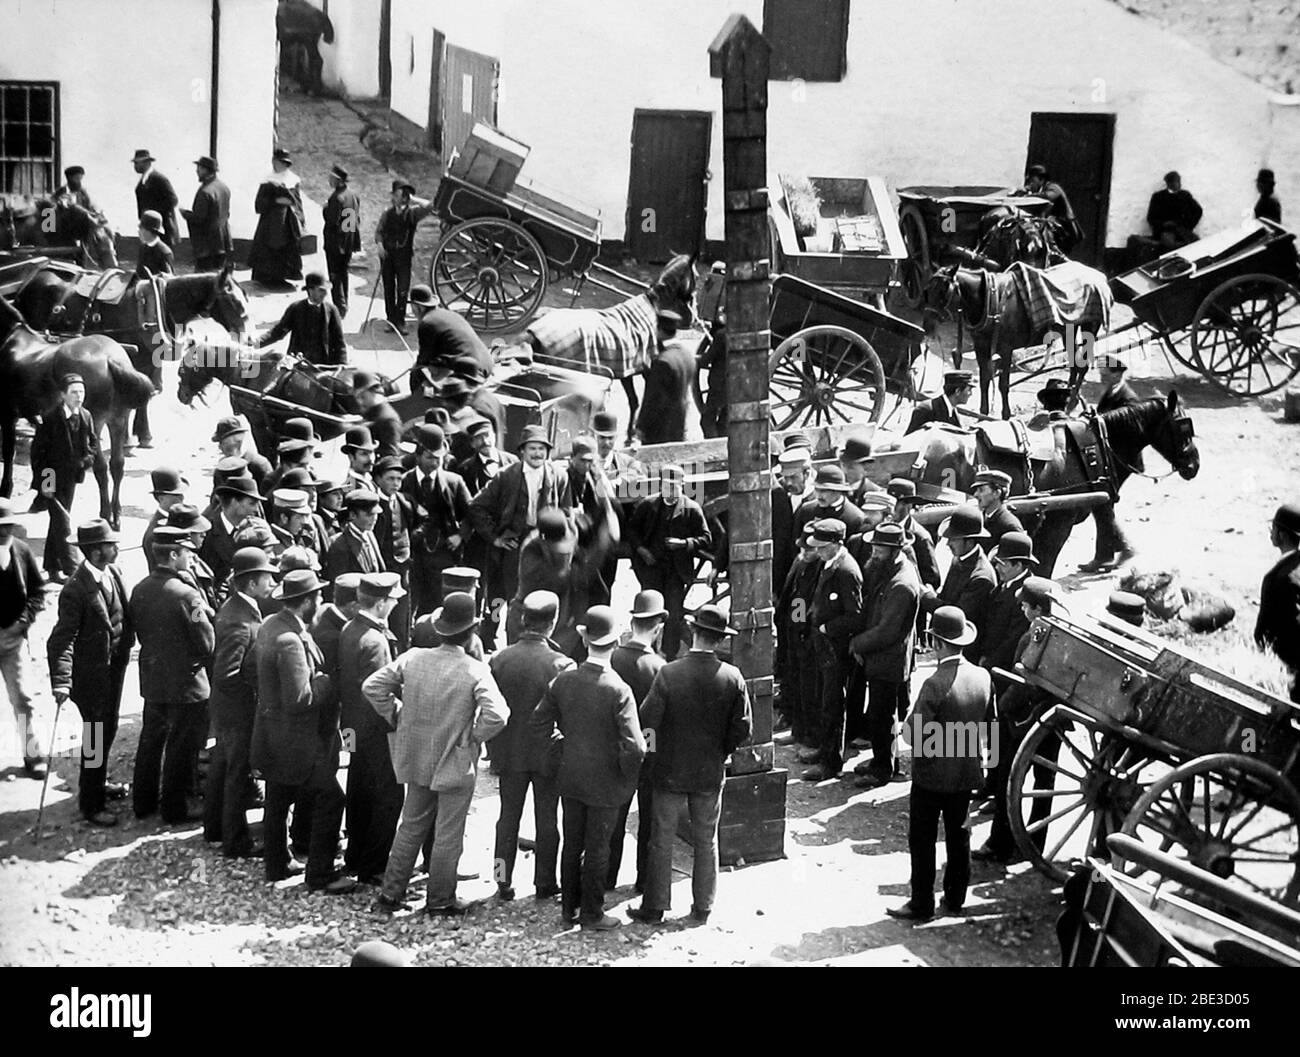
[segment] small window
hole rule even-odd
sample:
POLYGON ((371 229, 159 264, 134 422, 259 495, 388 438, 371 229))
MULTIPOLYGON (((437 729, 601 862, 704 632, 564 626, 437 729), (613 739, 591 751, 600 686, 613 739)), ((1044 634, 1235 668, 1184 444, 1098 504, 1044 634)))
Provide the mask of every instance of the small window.
POLYGON ((58 106, 57 85, 50 83, 0 81, 0 193, 40 195, 52 193, 58 187, 58 106))
POLYGON ((776 80, 795 80, 837 82, 843 79, 846 69, 846 48, 850 0, 764 0, 763 32, 772 47, 770 78, 776 80))

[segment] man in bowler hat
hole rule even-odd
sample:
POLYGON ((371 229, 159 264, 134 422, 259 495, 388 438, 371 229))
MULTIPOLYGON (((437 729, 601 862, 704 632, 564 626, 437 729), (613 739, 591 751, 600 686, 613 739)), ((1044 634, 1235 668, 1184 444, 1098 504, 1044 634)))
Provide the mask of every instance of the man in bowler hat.
POLYGON ((231 258, 233 247, 229 226, 230 204, 230 191, 226 184, 217 177, 218 165, 213 157, 203 156, 195 161, 196 174, 200 185, 196 192, 191 209, 179 211, 188 224, 196 272, 221 272, 231 258))
POLYGON ((135 150, 131 163, 139 178, 135 187, 138 217, 142 218, 147 211, 153 211, 160 215, 163 225, 161 239, 174 251, 179 239, 176 212, 179 201, 171 182, 166 176, 154 168, 155 159, 148 149, 135 150))
POLYGON ((341 316, 346 316, 349 300, 349 266, 353 254, 362 251, 360 197, 349 186, 349 172, 340 165, 336 164, 331 167, 328 177, 332 191, 323 209, 323 248, 326 260, 332 301, 341 316))

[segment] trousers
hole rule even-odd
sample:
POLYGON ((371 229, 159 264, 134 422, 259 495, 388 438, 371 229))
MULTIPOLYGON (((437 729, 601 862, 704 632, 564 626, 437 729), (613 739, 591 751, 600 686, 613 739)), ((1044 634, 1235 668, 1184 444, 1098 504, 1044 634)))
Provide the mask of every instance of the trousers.
POLYGON ((820 753, 820 763, 832 774, 838 774, 844 762, 846 707, 845 689, 849 673, 847 657, 833 641, 820 633, 814 633, 812 639, 818 682, 818 713, 814 744, 820 753))
POLYGON ((964 905, 970 878, 970 832, 968 826, 968 814, 971 797, 970 791, 940 792, 926 789, 913 782, 909 803, 909 820, 908 839, 911 862, 911 905, 922 913, 932 913, 934 909, 934 885, 936 870, 936 845, 940 817, 943 821, 947 859, 943 880, 944 897, 949 909, 958 910, 964 905))
POLYGON ((394 776, 387 736, 382 732, 359 737, 351 753, 347 779, 346 812, 348 844, 344 864, 360 878, 380 877, 384 875, 402 811, 404 789, 394 776))
MULTIPOLYGON (((990 850, 999 856, 1009 856, 1015 851, 1015 839, 1010 826, 1009 780, 1012 763, 1025 734, 1032 728, 1029 724, 1017 729, 1003 717, 999 721, 1000 744, 997 764, 990 775, 994 800, 994 811, 992 825, 987 843, 990 850)), ((1055 775, 1051 765, 1055 765, 1061 745, 1060 738, 1053 735, 1045 738, 1037 754, 1051 763, 1035 764, 1031 767, 1034 790, 1053 789, 1055 775)), ((1041 852, 1045 848, 1048 826, 1033 830, 1034 826, 1048 817, 1053 808, 1052 797, 1036 797, 1033 802, 1026 828, 1030 831, 1029 838, 1041 852)))
MULTIPOLYGON (((647 881, 649 856, 653 825, 654 789, 649 777, 650 767, 643 766, 635 795, 638 812, 638 822, 635 887, 644 893, 647 881)), ((606 887, 611 890, 617 888, 625 841, 627 820, 631 809, 632 798, 620 808, 611 837, 610 854, 606 887)))
POLYGON ((718 829, 723 790, 686 793, 675 792, 659 787, 654 790, 654 816, 647 885, 643 904, 646 909, 668 911, 671 907, 672 852, 678 819, 683 811, 688 812, 693 854, 692 883, 693 910, 706 913, 712 909, 716 893, 718 865, 718 829))
POLYGON ((561 890, 562 912, 567 920, 577 911, 580 921, 594 921, 604 917, 610 838, 620 807, 593 806, 573 797, 563 797, 563 849, 561 857, 561 890))
POLYGON ((167 703, 145 701, 133 776, 133 809, 137 817, 143 818, 159 812, 165 823, 184 821, 188 811, 186 796, 191 780, 195 731, 205 720, 206 712, 201 702, 167 703))
POLYGON ((656 590, 662 593, 667 614, 662 634, 661 651, 669 661, 676 659, 683 636, 684 610, 685 599, 689 585, 668 563, 668 559, 660 559, 656 566, 638 565, 637 576, 643 590, 656 590))
POLYGON ((14 716, 19 736, 22 742, 24 763, 33 763, 46 755, 35 730, 33 704, 30 689, 30 664, 28 639, 26 635, 0 630, 0 671, 14 716))
POLYGON ((289 853, 287 819, 291 806, 295 814, 304 813, 310 820, 310 842, 305 877, 308 888, 319 888, 329 883, 334 875, 334 862, 339 842, 339 832, 346 799, 336 777, 332 755, 317 761, 306 781, 298 785, 267 780, 264 811, 265 871, 267 881, 278 881, 287 876, 289 853))
POLYGON ((210 758, 207 776, 204 810, 205 840, 221 839, 223 855, 236 857, 247 852, 252 846, 246 815, 250 802, 251 779, 250 762, 252 722, 230 723, 218 726, 216 744, 210 758))
POLYGON ((872 774, 887 780, 892 778, 896 767, 894 751, 894 721, 896 716, 905 715, 909 699, 909 688, 907 683, 872 679, 867 684, 866 734, 871 743, 873 758, 871 764, 872 774))
POLYGON ((430 833, 433 837, 426 891, 426 906, 432 908, 447 906, 455 900, 459 859, 462 853, 465 825, 474 790, 472 783, 460 789, 436 792, 421 786, 407 784, 400 820, 383 880, 383 894, 392 900, 401 901, 414 868, 415 860, 430 833))
POLYGON ((125 667, 113 667, 107 674, 108 683, 107 692, 102 699, 76 702, 83 720, 83 732, 78 793, 78 807, 83 817, 90 817, 103 811, 106 805, 105 789, 107 780, 109 755, 118 730, 120 703, 125 675, 125 667))
POLYGON ((352 251, 327 251, 325 255, 332 299, 341 316, 346 317, 349 300, 349 268, 352 255, 352 251))
POLYGON ((536 843, 534 873, 534 886, 537 891, 555 889, 560 840, 558 817, 559 799, 556 777, 535 772, 513 771, 499 774, 499 789, 501 812, 496 826, 494 858, 494 881, 500 886, 512 886, 517 853, 519 828, 528 791, 532 788, 536 843))
POLYGON ((380 268, 383 285, 386 318, 395 326, 401 328, 405 323, 407 301, 411 278, 412 256, 388 252, 381 260, 380 268))
POLYGON ((53 493, 54 502, 49 504, 49 525, 43 557, 43 568, 48 573, 61 573, 71 576, 76 570, 77 564, 68 542, 71 529, 69 519, 75 499, 76 481, 67 475, 57 473, 53 493))
POLYGON ((1122 550, 1128 549, 1129 545, 1127 538, 1117 518, 1114 504, 1109 503, 1093 508, 1093 517, 1096 529, 1095 560, 1109 560, 1122 550))

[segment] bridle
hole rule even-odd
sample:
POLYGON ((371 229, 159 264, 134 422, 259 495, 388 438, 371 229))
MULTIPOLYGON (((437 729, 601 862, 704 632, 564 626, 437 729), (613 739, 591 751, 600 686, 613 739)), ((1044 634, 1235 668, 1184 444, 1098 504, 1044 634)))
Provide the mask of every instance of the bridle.
POLYGON ((1189 452, 1195 435, 1194 424, 1191 418, 1184 414, 1178 414, 1172 418, 1170 425, 1181 444, 1170 460, 1170 470, 1161 474, 1155 474, 1133 467, 1112 448, 1110 452, 1112 458, 1118 466, 1128 471, 1130 475, 1147 479, 1153 482, 1158 482, 1180 472, 1178 464, 1189 452))

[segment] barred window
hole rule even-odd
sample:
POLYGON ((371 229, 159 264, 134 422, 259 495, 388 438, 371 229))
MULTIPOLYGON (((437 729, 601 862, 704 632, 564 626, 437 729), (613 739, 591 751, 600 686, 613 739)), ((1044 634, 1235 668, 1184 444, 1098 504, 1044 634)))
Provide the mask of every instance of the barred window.
POLYGON ((38 195, 52 193, 58 186, 58 86, 52 83, 0 81, 0 192, 38 195))

